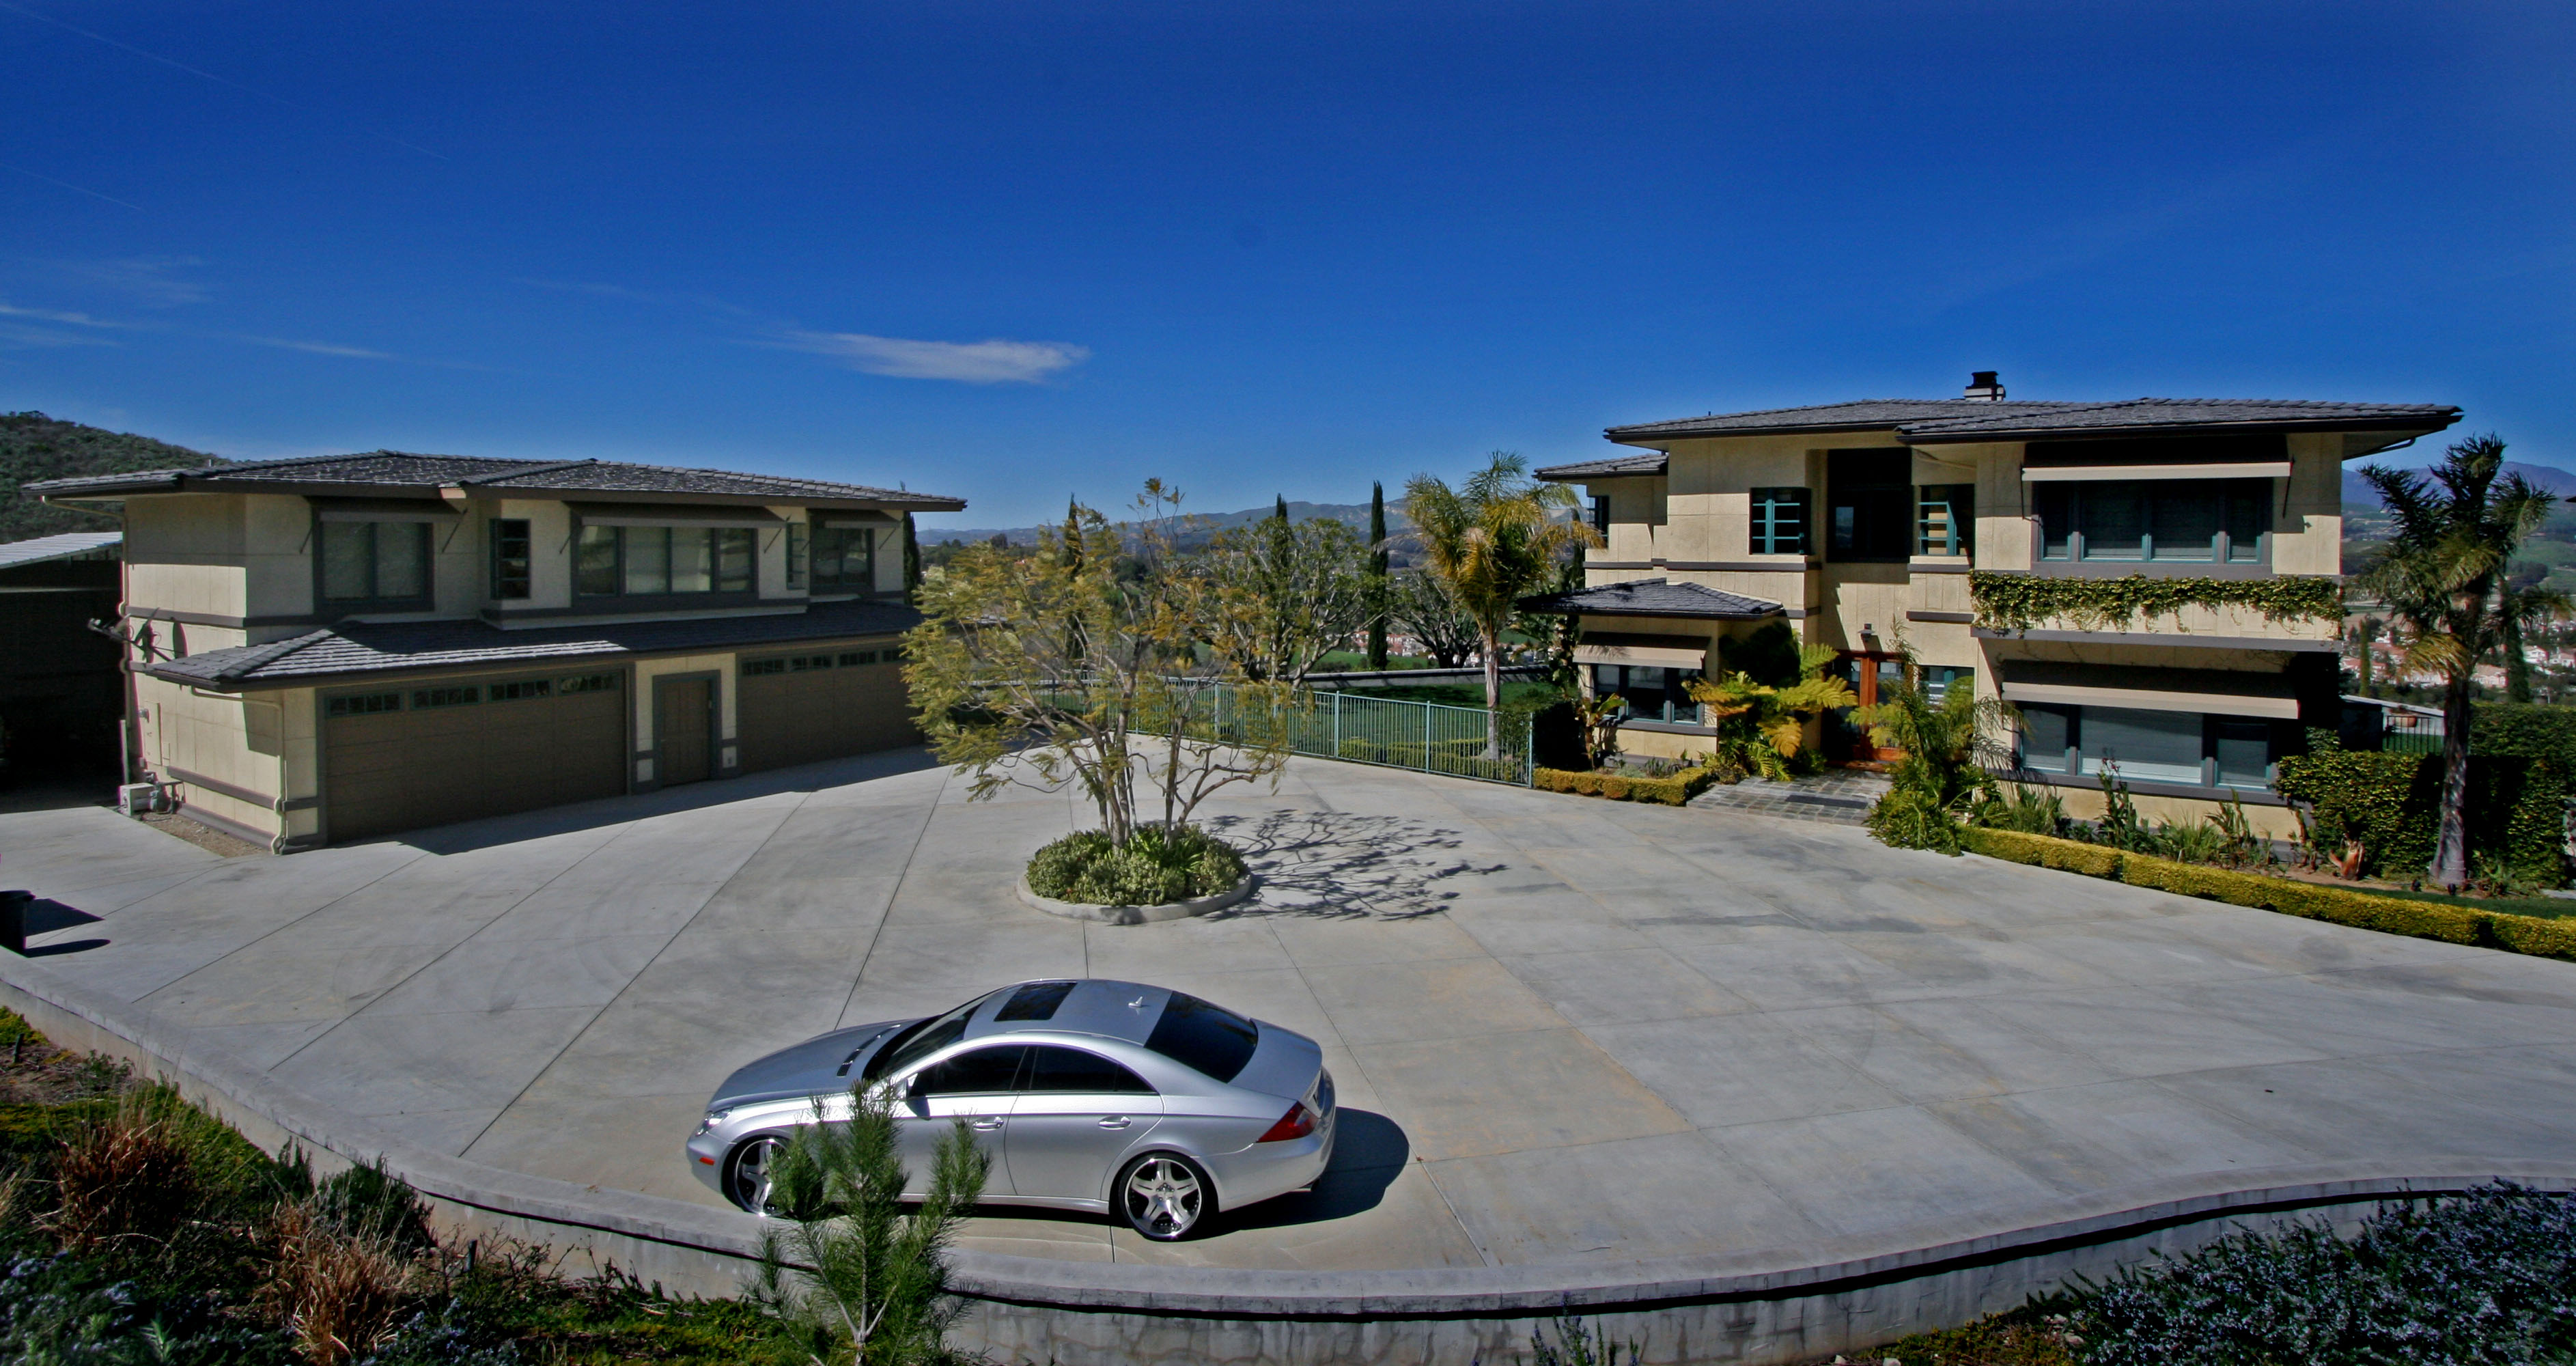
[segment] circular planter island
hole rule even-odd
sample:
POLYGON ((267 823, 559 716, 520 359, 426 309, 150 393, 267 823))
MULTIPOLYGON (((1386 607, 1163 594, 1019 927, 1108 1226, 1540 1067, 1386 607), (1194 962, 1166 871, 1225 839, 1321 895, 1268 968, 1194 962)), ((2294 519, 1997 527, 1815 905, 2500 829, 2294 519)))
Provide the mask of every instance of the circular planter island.
POLYGON ((1025 872, 1016 880, 1015 891, 1020 900, 1033 908, 1062 917, 1119 925, 1143 924, 1202 915, 1237 904, 1250 896, 1258 881, 1249 871, 1231 888, 1205 897, 1150 905, 1105 905, 1068 901, 1042 896, 1032 890, 1025 872))

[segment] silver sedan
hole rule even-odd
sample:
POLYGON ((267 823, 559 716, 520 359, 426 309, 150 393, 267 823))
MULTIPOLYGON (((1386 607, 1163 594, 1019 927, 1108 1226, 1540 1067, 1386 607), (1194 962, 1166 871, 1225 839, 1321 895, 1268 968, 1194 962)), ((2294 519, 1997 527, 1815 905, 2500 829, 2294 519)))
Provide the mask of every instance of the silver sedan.
POLYGON ((746 1211, 769 1213, 769 1168, 797 1126, 849 1113, 854 1088, 880 1088, 893 1107, 914 1197, 925 1193, 935 1140, 962 1117, 992 1157, 986 1202, 1117 1213, 1148 1239, 1182 1239, 1215 1214, 1312 1185, 1331 1159, 1336 1112, 1333 1085, 1314 1040, 1183 993, 1135 983, 1090 979, 1033 981, 1002 988, 938 1016, 840 1029, 761 1058, 739 1069, 718 1088, 686 1150, 694 1172, 746 1211))

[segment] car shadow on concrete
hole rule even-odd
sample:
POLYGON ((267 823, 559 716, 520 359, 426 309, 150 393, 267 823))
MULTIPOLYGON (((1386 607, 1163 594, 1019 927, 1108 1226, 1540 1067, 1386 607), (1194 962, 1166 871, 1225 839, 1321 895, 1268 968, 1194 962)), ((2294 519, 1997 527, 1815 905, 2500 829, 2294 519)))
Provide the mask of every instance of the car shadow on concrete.
POLYGON ((1257 897, 1205 917, 1209 920, 1282 915, 1313 918, 1405 920, 1438 913, 1463 893, 1447 884, 1457 879, 1503 871, 1506 864, 1481 865, 1454 853, 1465 846, 1458 832, 1404 817, 1292 809, 1257 816, 1214 815, 1200 822, 1238 849, 1261 882, 1257 897))
POLYGON ((436 855, 450 855, 792 792, 805 793, 942 766, 925 747, 914 746, 723 779, 714 779, 660 790, 478 820, 351 843, 383 842, 404 844, 436 855))

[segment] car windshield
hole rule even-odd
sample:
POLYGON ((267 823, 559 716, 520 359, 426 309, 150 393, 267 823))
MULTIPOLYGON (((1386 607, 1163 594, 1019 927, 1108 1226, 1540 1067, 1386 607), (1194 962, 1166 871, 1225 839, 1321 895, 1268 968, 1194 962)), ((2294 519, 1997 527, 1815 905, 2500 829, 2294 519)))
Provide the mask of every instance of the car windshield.
POLYGON ((1173 991, 1145 1045, 1149 1049, 1221 1082, 1231 1082, 1246 1066, 1257 1048, 1258 1032, 1253 1021, 1201 999, 1173 991))
POLYGON ((894 1035, 861 1069, 862 1081, 873 1082, 929 1055, 961 1038, 974 1011, 1000 992, 977 997, 942 1015, 917 1022, 894 1035))

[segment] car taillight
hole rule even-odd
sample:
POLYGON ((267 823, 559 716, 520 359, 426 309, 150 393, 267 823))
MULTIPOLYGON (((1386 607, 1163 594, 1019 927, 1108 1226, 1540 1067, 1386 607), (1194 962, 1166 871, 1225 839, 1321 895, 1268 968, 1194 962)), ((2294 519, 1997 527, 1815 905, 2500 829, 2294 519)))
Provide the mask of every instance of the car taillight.
POLYGON ((1287 1141, 1302 1138, 1314 1132, 1316 1124, 1314 1116, 1301 1101, 1292 1105, 1287 1112, 1256 1141, 1261 1142, 1287 1141))

